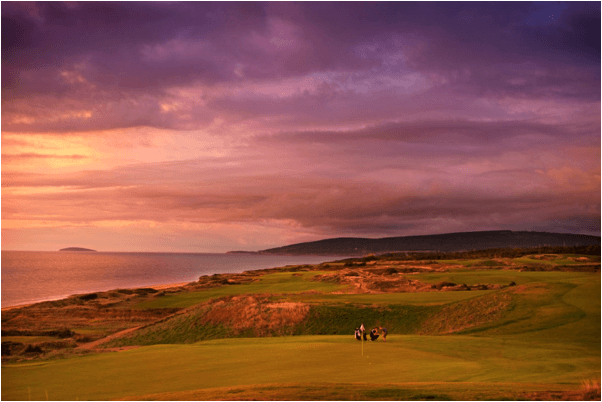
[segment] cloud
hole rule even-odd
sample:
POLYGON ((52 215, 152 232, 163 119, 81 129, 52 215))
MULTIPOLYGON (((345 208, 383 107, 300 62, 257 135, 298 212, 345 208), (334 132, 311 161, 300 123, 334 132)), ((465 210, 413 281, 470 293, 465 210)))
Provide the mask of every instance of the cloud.
POLYGON ((559 151, 550 150, 534 161, 532 156, 514 151, 492 155, 459 154, 438 156, 425 163, 424 156, 392 155, 376 158, 370 155, 360 158, 345 150, 346 158, 339 160, 338 155, 325 161, 319 153, 312 158, 294 153, 280 144, 267 147, 288 159, 275 159, 268 162, 249 149, 246 153, 210 161, 206 159, 133 165, 100 171, 84 171, 71 174, 39 174, 3 173, 3 191, 11 196, 3 198, 3 220, 24 219, 23 210, 35 220, 52 210, 51 220, 87 224, 102 221, 130 222, 147 221, 179 223, 235 223, 269 221, 290 221, 298 227, 318 233, 361 234, 376 236, 394 235, 400 232, 425 233, 438 227, 437 232, 475 227, 484 229, 504 225, 523 225, 528 222, 541 225, 568 209, 585 220, 599 217, 599 210, 583 209, 580 205, 595 205, 599 200, 599 165, 589 163, 580 167, 556 168, 557 160, 564 160, 559 151), (41 188, 33 193, 12 191, 24 188, 41 188))
POLYGON ((16 160, 39 159, 54 159, 52 158, 61 159, 82 159, 87 157, 84 155, 79 155, 75 154, 71 155, 55 155, 35 153, 22 153, 18 154, 2 154, 2 160, 6 162, 10 162, 16 160))
POLYGON ((227 227, 269 228, 271 246, 277 237, 308 240, 335 235, 381 236, 499 228, 595 231, 600 214, 600 12, 599 3, 412 3, 402 2, 332 3, 98 3, 2 2, 2 207, 3 222, 15 234, 21 225, 30 229, 84 227, 131 234, 151 224, 162 227, 164 235, 211 227, 212 234, 226 238, 227 227))
POLYGON ((599 13, 593 4, 554 10, 559 15, 555 24, 526 24, 539 11, 526 4, 375 3, 346 5, 336 4, 297 4, 193 3, 78 3, 75 7, 57 3, 4 3, 1 11, 7 27, 3 35, 3 114, 12 130, 40 129, 66 131, 142 126, 184 128, 206 126, 218 112, 278 114, 298 119, 332 110, 337 118, 350 119, 351 110, 380 113, 379 118, 392 118, 394 102, 405 102, 405 108, 415 102, 401 86, 414 85, 421 91, 435 87, 420 105, 423 109, 430 101, 443 110, 459 103, 438 104, 445 86, 472 96, 599 99, 599 49, 589 33, 600 31, 599 13), (244 90, 256 82, 269 86, 284 79, 308 80, 314 74, 339 74, 339 82, 325 81, 334 91, 321 89, 274 104, 273 97, 212 97, 206 107, 202 102, 179 113, 161 114, 161 106, 172 88, 193 85, 209 88, 234 84, 244 90), (26 99, 70 109, 79 104, 79 109, 91 111, 91 117, 53 120, 29 110, 34 105, 26 99), (15 105, 20 102, 28 105, 20 121, 15 105), (369 77, 383 80, 383 86, 365 79, 369 70, 369 77), (360 89, 369 82, 368 94, 360 89))

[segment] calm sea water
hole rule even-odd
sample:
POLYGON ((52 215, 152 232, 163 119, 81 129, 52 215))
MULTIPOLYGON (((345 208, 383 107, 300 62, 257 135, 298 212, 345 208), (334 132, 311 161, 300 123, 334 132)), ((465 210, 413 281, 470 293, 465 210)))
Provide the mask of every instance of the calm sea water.
POLYGON ((195 281, 201 276, 219 273, 238 273, 251 270, 301 264, 314 264, 344 258, 340 256, 277 256, 246 254, 165 253, 131 253, 2 251, 1 256, 1 302, 3 307, 25 304, 40 301, 58 299, 74 294, 125 288, 195 281))

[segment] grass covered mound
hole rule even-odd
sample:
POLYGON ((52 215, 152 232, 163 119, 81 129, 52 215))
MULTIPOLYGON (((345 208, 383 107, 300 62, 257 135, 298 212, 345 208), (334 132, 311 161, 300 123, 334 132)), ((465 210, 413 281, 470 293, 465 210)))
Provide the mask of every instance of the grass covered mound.
POLYGON ((319 399, 323 400, 368 399, 464 399, 600 399, 600 255, 533 250, 506 257, 493 254, 470 259, 465 254, 430 260, 375 256, 316 265, 294 266, 228 275, 210 275, 184 286, 158 291, 153 289, 119 290, 83 295, 2 312, 2 399, 214 399, 319 399), (352 331, 363 322, 368 329, 381 325, 390 331, 386 342, 357 342, 352 331))

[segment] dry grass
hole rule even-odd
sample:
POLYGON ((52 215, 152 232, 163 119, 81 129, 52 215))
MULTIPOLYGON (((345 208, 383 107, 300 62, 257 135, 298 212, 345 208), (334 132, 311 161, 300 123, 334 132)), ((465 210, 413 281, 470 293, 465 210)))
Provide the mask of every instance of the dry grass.
POLYGON ((151 322, 173 313, 172 309, 154 309, 140 310, 90 307, 86 306, 67 306, 67 307, 51 309, 47 308, 36 308, 32 307, 25 309, 13 310, 2 313, 2 331, 27 331, 34 335, 36 331, 41 331, 69 329, 80 327, 104 329, 109 328, 123 329, 151 322))
POLYGON ((576 390, 560 391, 545 391, 524 393, 520 395, 520 399, 531 400, 565 401, 591 401, 595 400, 598 401, 601 399, 600 380, 584 380, 582 384, 581 388, 576 390))
POLYGON ((94 342, 114 333, 154 322, 174 313, 175 309, 156 309, 140 310, 113 308, 106 308, 95 306, 70 305, 54 308, 34 306, 2 312, 3 355, 2 361, 11 361, 28 360, 34 358, 52 358, 62 354, 69 354, 79 347, 87 345, 94 345, 94 342), (4 336, 17 335, 28 337, 47 335, 57 338, 55 341, 38 342, 34 345, 39 348, 39 353, 28 353, 23 343, 4 342, 4 336))
POLYGON ((270 334, 285 334, 293 326, 304 320, 310 307, 302 303, 292 303, 288 302, 278 303, 269 303, 269 295, 243 295, 224 298, 209 302, 210 308, 200 319, 200 324, 226 325, 232 329, 238 334, 251 329, 255 336, 264 336, 270 334))
POLYGON ((580 392, 583 397, 583 400, 601 400, 601 391, 600 380, 583 380, 582 385, 580 392))
POLYGON ((366 293, 418 292, 423 291, 431 291, 430 286, 419 281, 410 279, 406 276, 396 272, 393 274, 391 268, 385 268, 381 267, 376 269, 370 268, 358 268, 354 267, 326 274, 314 276, 314 280, 337 283, 349 286, 348 290, 344 292, 353 294, 366 293))
POLYGON ((315 276, 313 280, 340 284, 350 286, 344 291, 333 293, 360 294, 406 293, 448 291, 490 290, 504 288, 508 285, 490 284, 482 284, 470 286, 463 284, 447 284, 431 285, 412 278, 412 273, 429 272, 444 272, 448 268, 442 267, 425 269, 425 267, 413 266, 395 267, 389 264, 373 267, 359 267, 347 268, 337 271, 315 276))

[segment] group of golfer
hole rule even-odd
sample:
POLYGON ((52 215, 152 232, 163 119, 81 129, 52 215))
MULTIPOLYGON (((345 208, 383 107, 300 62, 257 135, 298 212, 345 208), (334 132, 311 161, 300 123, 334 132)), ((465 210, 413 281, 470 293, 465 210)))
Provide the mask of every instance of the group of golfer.
MULTIPOLYGON (((382 327, 375 327, 369 332, 370 340, 375 341, 379 336, 378 330, 380 329, 382 336, 382 340, 386 342, 387 329, 382 327)), ((367 341, 367 336, 365 328, 363 322, 360 327, 355 329, 355 339, 367 341)))

